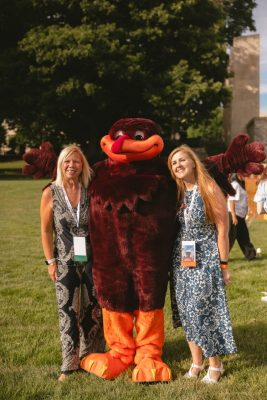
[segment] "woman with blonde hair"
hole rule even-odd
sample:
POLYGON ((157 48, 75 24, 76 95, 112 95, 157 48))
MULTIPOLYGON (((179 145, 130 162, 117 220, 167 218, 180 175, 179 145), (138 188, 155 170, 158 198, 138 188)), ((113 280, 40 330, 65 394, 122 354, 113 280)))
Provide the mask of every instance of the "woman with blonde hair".
POLYGON ((224 285, 228 284, 230 280, 228 265, 229 242, 228 235, 228 216, 226 200, 220 189, 208 173, 196 154, 187 145, 182 145, 171 152, 168 159, 168 164, 171 174, 177 185, 178 210, 177 217, 180 228, 174 245, 171 274, 171 295, 174 327, 183 326, 192 356, 192 364, 189 370, 185 375, 186 378, 197 378, 204 367, 203 357, 209 358, 209 368, 202 382, 210 384, 217 383, 225 371, 219 357, 224 354, 236 353, 236 346, 233 336, 224 285), (181 256, 188 248, 193 249, 193 261, 184 261, 181 256))
POLYGON ((40 214, 41 218, 41 232, 42 244, 49 275, 52 281, 55 282, 59 316, 60 334, 62 350, 62 357, 61 374, 58 380, 63 381, 67 375, 79 369, 80 358, 95 351, 103 351, 105 346, 103 335, 101 310, 96 300, 93 286, 90 259, 90 246, 88 238, 88 204, 87 189, 92 177, 92 171, 84 155, 79 147, 75 145, 71 145, 64 148, 60 153, 57 164, 57 176, 54 182, 44 189, 41 200, 40 214))

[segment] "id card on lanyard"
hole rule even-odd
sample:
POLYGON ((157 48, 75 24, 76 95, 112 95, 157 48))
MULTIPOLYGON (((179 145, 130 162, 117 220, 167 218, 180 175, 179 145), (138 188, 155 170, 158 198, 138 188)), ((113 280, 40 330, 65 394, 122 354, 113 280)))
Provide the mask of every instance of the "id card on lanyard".
MULTIPOLYGON (((195 241, 193 240, 186 240, 188 241, 183 240, 181 244, 181 266, 184 267, 196 267, 196 250, 195 241)), ((189 232, 190 225, 192 217, 192 211, 196 194, 197 189, 197 185, 195 185, 193 191, 192 198, 189 207, 184 208, 184 218, 186 230, 186 232, 189 232)))
POLYGON ((88 261, 88 259, 86 249, 86 238, 84 237, 75 236, 73 237, 74 249, 74 261, 80 262, 84 262, 88 261))
MULTIPOLYGON (((84 262, 88 261, 88 258, 86 248, 86 237, 82 236, 73 236, 74 256, 74 261, 79 262, 84 262)), ((76 222, 77 228, 79 227, 80 213, 81 190, 81 185, 79 189, 80 191, 80 199, 77 207, 76 214, 76 216, 74 212, 64 187, 63 186, 63 191, 66 203, 73 217, 76 222)))
POLYGON ((181 256, 181 266, 184 267, 196 267, 196 256, 195 241, 182 241, 181 256))

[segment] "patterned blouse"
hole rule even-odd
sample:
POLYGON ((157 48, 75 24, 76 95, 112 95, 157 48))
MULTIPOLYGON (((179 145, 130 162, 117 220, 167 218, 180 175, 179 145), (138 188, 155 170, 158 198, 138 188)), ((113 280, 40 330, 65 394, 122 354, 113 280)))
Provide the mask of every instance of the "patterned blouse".
MULTIPOLYGON (((73 213, 69 209, 66 203, 64 195, 63 188, 53 183, 50 187, 51 188, 53 204, 53 217, 55 237, 54 240, 54 257, 64 264, 69 264, 73 262, 74 253, 73 240, 73 236, 79 236, 88 237, 88 198, 86 189, 82 187, 81 192, 79 225, 78 227, 75 219, 73 215, 76 215, 77 209, 73 207, 73 213)), ((88 238, 86 242, 87 246, 87 254, 89 254, 89 242, 88 238)))

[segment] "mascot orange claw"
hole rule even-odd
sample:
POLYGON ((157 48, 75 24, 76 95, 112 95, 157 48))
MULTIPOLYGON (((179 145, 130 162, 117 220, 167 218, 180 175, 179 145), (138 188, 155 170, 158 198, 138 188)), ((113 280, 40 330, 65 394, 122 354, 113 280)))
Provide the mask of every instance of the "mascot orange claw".
MULTIPOLYGON (((88 355, 81 360, 81 368, 104 379, 114 379, 133 365, 132 382, 167 382, 172 379, 171 370, 162 359, 162 351, 164 340, 164 319, 163 310, 168 280, 168 273, 175 230, 176 198, 176 185, 170 176, 166 163, 158 156, 163 148, 163 143, 158 125, 149 119, 133 118, 126 118, 117 121, 101 141, 101 146, 108 158, 94 166, 95 176, 89 188, 90 206, 89 214, 90 233, 93 261, 93 274, 98 300, 103 309, 103 321, 105 338, 109 348, 108 352, 88 355)), ((225 153, 207 158, 205 162, 208 169, 225 192, 231 193, 232 186, 228 184, 227 176, 230 172, 261 173, 262 167, 258 162, 265 159, 264 146, 258 142, 247 144, 248 135, 238 135, 225 153)), ((40 156, 40 152, 29 154, 27 160, 35 172, 42 168, 42 174, 53 171, 53 167, 40 156)), ((44 159, 49 156, 44 152, 44 159)))

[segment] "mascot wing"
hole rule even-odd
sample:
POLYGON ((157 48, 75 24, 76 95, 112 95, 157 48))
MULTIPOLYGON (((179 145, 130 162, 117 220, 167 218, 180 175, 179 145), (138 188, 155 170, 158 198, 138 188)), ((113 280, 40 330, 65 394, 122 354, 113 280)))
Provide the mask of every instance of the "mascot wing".
POLYGON ((24 175, 28 175, 32 176, 37 179, 49 176, 53 181, 56 176, 56 171, 57 157, 55 153, 52 145, 48 142, 44 142, 38 149, 34 148, 23 154, 23 159, 28 165, 24 166, 22 171, 24 175))
POLYGON ((248 144, 249 136, 246 134, 240 134, 234 138, 225 153, 220 154, 208 157, 204 160, 204 163, 210 173, 214 178, 220 187, 227 193, 231 195, 234 194, 232 187, 228 181, 227 177, 229 173, 238 172, 245 176, 252 174, 260 174, 263 170, 263 165, 259 163, 265 160, 266 154, 264 150, 264 144, 260 142, 255 142, 248 144))

